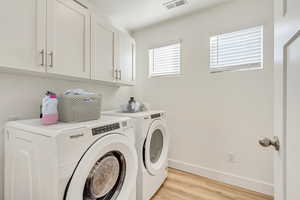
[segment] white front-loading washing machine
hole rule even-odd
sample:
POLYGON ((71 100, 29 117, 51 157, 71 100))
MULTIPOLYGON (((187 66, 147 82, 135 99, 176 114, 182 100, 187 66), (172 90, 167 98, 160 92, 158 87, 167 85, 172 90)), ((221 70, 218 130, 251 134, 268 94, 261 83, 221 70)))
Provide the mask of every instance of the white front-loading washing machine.
POLYGON ((128 118, 103 116, 100 120, 78 123, 59 123, 55 125, 46 126, 42 125, 39 119, 10 122, 7 123, 5 130, 5 200, 18 200, 22 199, 27 200, 136 200, 136 181, 138 165, 137 153, 134 145, 135 141, 133 124, 132 120, 128 118))
POLYGON ((103 113, 103 115, 116 116, 124 116, 132 118, 134 120, 136 140, 136 146, 138 155, 139 165, 139 169, 137 181, 137 200, 149 200, 159 189, 166 179, 167 177, 168 158, 169 140, 170 136, 167 130, 166 119, 166 113, 163 111, 152 111, 133 113, 123 113, 119 111, 108 111, 103 113))

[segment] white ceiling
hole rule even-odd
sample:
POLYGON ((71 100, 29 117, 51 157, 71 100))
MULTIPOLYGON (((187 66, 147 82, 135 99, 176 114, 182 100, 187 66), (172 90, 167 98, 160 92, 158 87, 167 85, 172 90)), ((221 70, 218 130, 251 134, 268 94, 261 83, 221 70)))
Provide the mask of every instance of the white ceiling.
POLYGON ((98 8, 102 13, 110 18, 113 23, 117 24, 130 31, 134 31, 150 25, 158 23, 166 20, 193 12, 208 7, 224 2, 229 0, 188 0, 188 4, 183 6, 168 10, 162 5, 162 4, 171 0, 91 0, 95 2, 98 8))

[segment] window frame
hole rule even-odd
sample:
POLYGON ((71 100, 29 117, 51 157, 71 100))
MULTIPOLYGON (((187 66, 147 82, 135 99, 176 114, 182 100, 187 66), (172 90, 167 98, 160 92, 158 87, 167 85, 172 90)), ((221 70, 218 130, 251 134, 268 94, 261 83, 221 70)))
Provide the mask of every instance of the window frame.
POLYGON ((222 33, 210 36, 209 39, 209 69, 210 73, 216 73, 229 71, 233 72, 238 71, 246 71, 259 70, 263 70, 264 68, 264 54, 265 50, 264 46, 265 26, 260 24, 261 25, 257 25, 241 29, 234 31, 222 33), (251 63, 245 64, 224 66, 216 67, 212 67, 211 64, 211 38, 214 37, 225 34, 228 34, 237 32, 241 31, 245 31, 253 28, 261 28, 261 62, 260 64, 256 63, 251 63))
MULTIPOLYGON (((177 40, 172 40, 165 42, 163 42, 157 45, 154 45, 148 48, 148 78, 153 78, 170 77, 179 77, 183 75, 182 71, 182 57, 183 59, 182 52, 182 39, 175 39, 177 40), (150 51, 154 49, 160 48, 172 45, 176 45, 174 44, 180 44, 180 57, 179 72, 177 73, 159 74, 154 75, 153 72, 153 63, 150 55, 150 51)), ((153 56, 152 57, 153 59, 153 56)))

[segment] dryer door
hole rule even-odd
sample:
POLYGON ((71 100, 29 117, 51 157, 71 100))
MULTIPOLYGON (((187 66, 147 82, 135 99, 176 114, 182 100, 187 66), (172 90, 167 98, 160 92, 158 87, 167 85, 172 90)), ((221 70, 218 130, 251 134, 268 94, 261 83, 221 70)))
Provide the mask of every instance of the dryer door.
POLYGON ((134 188, 136 183, 137 169, 137 156, 134 147, 130 141, 126 136, 118 134, 110 134, 97 140, 85 153, 79 162, 71 178, 65 193, 65 200, 116 200, 129 199, 132 191, 134 188))
POLYGON ((151 125, 148 131, 146 139, 144 145, 144 163, 146 168, 151 175, 155 175, 165 168, 166 167, 168 150, 169 142, 169 137, 167 133, 166 126, 163 120, 155 120, 151 125))

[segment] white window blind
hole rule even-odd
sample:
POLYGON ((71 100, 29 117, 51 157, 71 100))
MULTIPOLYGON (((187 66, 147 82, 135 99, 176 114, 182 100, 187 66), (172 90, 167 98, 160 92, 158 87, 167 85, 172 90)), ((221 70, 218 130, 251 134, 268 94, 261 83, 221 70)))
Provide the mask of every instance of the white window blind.
POLYGON ((246 29, 239 31, 220 35, 214 36, 210 38, 210 68, 215 71, 226 69, 233 70, 237 69, 258 68, 263 68, 263 26, 259 26, 252 28, 246 29))
POLYGON ((181 70, 181 44, 180 42, 176 42, 171 44, 156 48, 150 49, 149 52, 149 73, 150 77, 158 76, 171 75, 175 75, 180 74, 181 70))

